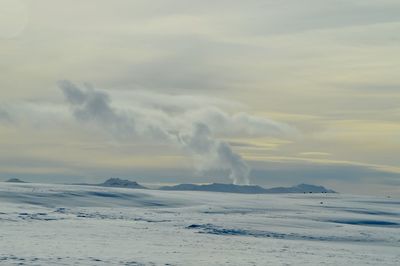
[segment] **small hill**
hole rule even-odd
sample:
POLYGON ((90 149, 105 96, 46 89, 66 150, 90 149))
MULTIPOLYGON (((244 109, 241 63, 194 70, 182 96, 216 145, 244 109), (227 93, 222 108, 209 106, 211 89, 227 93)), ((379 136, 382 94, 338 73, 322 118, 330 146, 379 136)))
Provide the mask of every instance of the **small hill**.
POLYGON ((26 182, 21 180, 17 178, 11 178, 6 181, 4 182, 15 183, 26 183, 26 182))
POLYGON ((159 190, 184 191, 200 191, 223 192, 233 193, 256 194, 262 194, 285 193, 336 193, 335 191, 319 186, 312 185, 306 184, 301 184, 296 186, 290 187, 279 187, 271 188, 267 189, 260 186, 254 185, 239 185, 229 184, 214 183, 210 184, 199 185, 195 184, 181 184, 174 186, 168 186, 160 187, 159 190))
POLYGON ((111 178, 100 184, 99 183, 98 186, 109 187, 130 188, 139 189, 147 189, 147 188, 133 181, 125 180, 117 178, 111 178))

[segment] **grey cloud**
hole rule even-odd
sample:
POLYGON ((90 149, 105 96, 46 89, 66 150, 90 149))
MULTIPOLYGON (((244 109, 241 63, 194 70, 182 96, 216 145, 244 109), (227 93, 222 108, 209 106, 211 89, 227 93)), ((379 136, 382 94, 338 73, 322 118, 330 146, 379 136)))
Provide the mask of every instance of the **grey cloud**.
POLYGON ((108 95, 100 91, 94 89, 87 86, 82 90, 69 81, 64 80, 59 82, 58 84, 68 102, 71 106, 74 116, 79 120, 85 122, 92 122, 101 124, 109 129, 114 133, 118 135, 134 132, 134 124, 133 120, 113 109, 110 105, 111 101, 108 95))
POLYGON ((285 124, 281 123, 262 117, 252 115, 242 112, 231 114, 225 112, 218 108, 211 106, 207 106, 200 109, 189 112, 185 114, 186 118, 197 121, 201 121, 209 126, 214 134, 228 136, 275 136, 290 135, 295 136, 298 132, 293 128, 285 124))
POLYGON ((297 34, 301 32, 315 30, 321 30, 359 26, 372 25, 380 23, 390 23, 399 21, 400 4, 396 1, 373 1, 369 0, 361 1, 333 1, 323 2, 318 0, 298 1, 294 1, 281 2, 265 1, 260 2, 256 5, 248 5, 251 6, 258 6, 258 10, 252 9, 247 15, 252 15, 252 19, 247 23, 241 25, 243 29, 247 30, 248 34, 270 35, 277 34, 297 34))
POLYGON ((13 122, 13 118, 12 117, 7 110, 1 107, 0 108, 0 123, 4 122, 5 123, 9 123, 13 122))
POLYGON ((341 84, 333 84, 331 85, 337 89, 346 90, 353 90, 357 92, 370 93, 392 94, 397 96, 400 95, 400 84, 398 83, 386 83, 388 84, 382 83, 352 83, 348 84, 345 83, 341 84))
POLYGON ((79 105, 84 103, 87 97, 80 89, 70 82, 66 80, 63 80, 58 82, 59 87, 60 87, 68 101, 75 105, 79 105))
POLYGON ((130 22, 141 23, 159 19, 185 15, 193 17, 204 16, 208 18, 213 18, 219 23, 216 28, 223 26, 228 22, 238 23, 237 30, 244 24, 248 23, 248 30, 254 28, 261 31, 278 32, 291 32, 312 29, 357 25, 362 25, 383 22, 399 21, 398 13, 400 8, 399 2, 395 0, 383 0, 379 1, 373 0, 337 0, 333 1, 305 0, 301 1, 293 0, 282 1, 264 0, 236 1, 223 0, 217 1, 206 0, 202 1, 172 0, 167 2, 163 1, 153 1, 151 5, 144 1, 119 1, 117 5, 108 1, 93 0, 73 5, 78 8, 71 9, 68 2, 62 3, 47 0, 45 5, 41 2, 43 10, 46 7, 55 10, 61 6, 67 11, 51 14, 68 20, 67 13, 73 11, 76 15, 76 19, 67 23, 70 27, 106 30, 105 24, 120 27, 130 22), (110 19, 109 13, 117 14, 110 19), (87 19, 89 13, 91 20, 87 19), (97 9, 92 9, 95 4, 97 9))
POLYGON ((211 40, 205 36, 197 36, 192 34, 185 33, 178 35, 158 37, 157 35, 152 37, 152 43, 145 43, 147 47, 152 47, 156 42, 157 46, 153 48, 158 50, 161 45, 167 55, 162 56, 143 62, 136 64, 132 64, 122 71, 114 81, 121 86, 133 86, 155 89, 161 91, 166 89, 176 91, 217 90, 226 89, 243 75, 241 72, 234 71, 234 65, 228 66, 221 63, 228 58, 240 54, 244 50, 242 45, 211 40))

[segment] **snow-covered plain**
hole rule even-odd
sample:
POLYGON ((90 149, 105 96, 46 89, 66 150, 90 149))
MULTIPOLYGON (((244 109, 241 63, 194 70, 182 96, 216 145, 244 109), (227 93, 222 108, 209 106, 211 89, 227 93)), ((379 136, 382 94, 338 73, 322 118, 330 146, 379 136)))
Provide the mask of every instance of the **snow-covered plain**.
POLYGON ((7 265, 400 265, 400 199, 393 198, 334 194, 274 194, 250 195, 226 193, 146 190, 70 185, 0 183, 0 265, 7 265))

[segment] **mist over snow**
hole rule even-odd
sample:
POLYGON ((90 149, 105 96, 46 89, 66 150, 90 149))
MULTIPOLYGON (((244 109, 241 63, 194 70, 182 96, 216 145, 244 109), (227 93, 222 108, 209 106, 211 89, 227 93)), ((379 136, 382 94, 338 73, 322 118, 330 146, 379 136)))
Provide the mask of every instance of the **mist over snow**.
POLYGON ((243 112, 230 113, 221 109, 212 101, 208 102, 204 99, 199 103, 188 106, 188 99, 194 100, 196 98, 182 98, 152 93, 141 91, 139 97, 133 100, 130 105, 118 106, 108 93, 86 84, 80 87, 67 80, 63 80, 57 83, 63 93, 74 118, 83 125, 90 124, 110 133, 117 139, 121 141, 128 141, 133 137, 151 139, 157 142, 161 140, 168 143, 172 143, 191 155, 196 165, 197 170, 201 172, 211 170, 225 170, 229 172, 229 176, 234 184, 249 184, 250 167, 243 159, 223 138, 231 136, 275 136, 287 136, 296 131, 289 126, 261 117, 251 115, 243 112), (164 100, 171 99, 170 103, 164 100))

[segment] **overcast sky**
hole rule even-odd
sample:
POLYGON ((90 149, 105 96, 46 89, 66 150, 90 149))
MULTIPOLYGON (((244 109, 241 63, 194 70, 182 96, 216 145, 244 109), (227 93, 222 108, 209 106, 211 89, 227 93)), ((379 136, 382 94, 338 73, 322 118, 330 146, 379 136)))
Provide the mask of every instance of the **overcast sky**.
POLYGON ((100 181, 108 177, 124 177, 144 183, 209 182, 229 182, 259 184, 264 186, 291 185, 304 182, 324 185, 343 192, 382 194, 400 193, 400 2, 396 0, 259 0, 238 1, 146 0, 0 0, 0 179, 19 177, 30 181, 67 183, 100 181))

